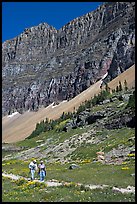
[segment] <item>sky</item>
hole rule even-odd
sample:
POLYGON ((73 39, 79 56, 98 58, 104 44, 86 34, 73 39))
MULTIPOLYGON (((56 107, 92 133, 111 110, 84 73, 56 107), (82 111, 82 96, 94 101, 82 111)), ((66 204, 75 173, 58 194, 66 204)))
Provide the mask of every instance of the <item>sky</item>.
POLYGON ((59 29, 73 19, 83 15, 94 10, 100 5, 104 2, 2 2, 2 42, 13 38, 17 36, 23 32, 25 28, 30 28, 28 27, 36 26, 41 23, 47 23, 52 26, 56 28, 57 30, 59 29))

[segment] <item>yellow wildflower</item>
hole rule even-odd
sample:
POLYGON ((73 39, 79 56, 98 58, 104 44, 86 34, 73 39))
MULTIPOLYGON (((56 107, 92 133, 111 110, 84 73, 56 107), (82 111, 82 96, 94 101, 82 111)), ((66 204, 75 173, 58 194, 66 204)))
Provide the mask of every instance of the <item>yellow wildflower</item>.
POLYGON ((128 170, 130 168, 128 167, 122 167, 122 170, 128 170))
POLYGON ((127 164, 127 162, 122 162, 122 164, 127 164))
POLYGON ((133 153, 131 154, 126 155, 130 157, 135 157, 135 153, 133 153))

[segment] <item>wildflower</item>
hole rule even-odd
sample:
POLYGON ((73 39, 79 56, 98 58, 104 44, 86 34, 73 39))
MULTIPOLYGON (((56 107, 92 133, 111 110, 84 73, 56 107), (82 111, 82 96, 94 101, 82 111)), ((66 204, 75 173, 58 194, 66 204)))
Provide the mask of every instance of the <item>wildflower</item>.
POLYGON ((123 167, 120 169, 124 170, 128 170, 130 168, 128 167, 123 167))
POLYGON ((80 162, 82 163, 90 163, 92 161, 90 159, 86 159, 82 161, 80 162))
POLYGON ((126 162, 122 162, 123 165, 128 163, 126 162))
POLYGON ((129 157, 135 157, 135 153, 133 153, 131 154, 126 155, 129 157))

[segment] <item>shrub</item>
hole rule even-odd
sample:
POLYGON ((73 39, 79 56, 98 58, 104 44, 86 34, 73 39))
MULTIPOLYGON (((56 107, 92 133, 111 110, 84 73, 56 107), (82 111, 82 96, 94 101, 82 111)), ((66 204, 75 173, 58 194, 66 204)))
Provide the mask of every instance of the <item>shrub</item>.
POLYGON ((55 130, 59 132, 62 131, 67 123, 67 121, 68 123, 70 119, 67 119, 61 122, 55 126, 55 130))
POLYGON ((119 90, 119 87, 117 85, 116 87, 116 92, 120 91, 119 90))
POLYGON ((105 88, 106 92, 110 93, 110 88, 107 83, 106 84, 105 88))
POLYGON ((130 108, 134 110, 135 110, 135 92, 134 90, 133 95, 130 96, 129 99, 128 103, 126 107, 127 109, 129 107, 130 108))
POLYGON ((96 97, 96 94, 92 100, 92 104, 93 106, 99 104, 101 102, 103 102, 103 100, 107 99, 108 95, 109 97, 110 92, 105 90, 101 91, 96 97))
POLYGON ((15 181, 15 183, 19 186, 24 184, 28 182, 23 178, 21 178, 15 181))
POLYGON ((126 92, 128 89, 127 82, 125 79, 124 84, 124 88, 126 92))
POLYGON ((97 97, 96 94, 92 100, 92 104, 94 107, 97 103, 97 97))
POLYGON ((78 114, 82 112, 86 109, 85 105, 80 105, 77 111, 77 115, 78 114))
POLYGON ((122 85, 120 80, 119 83, 118 91, 122 91, 122 85))

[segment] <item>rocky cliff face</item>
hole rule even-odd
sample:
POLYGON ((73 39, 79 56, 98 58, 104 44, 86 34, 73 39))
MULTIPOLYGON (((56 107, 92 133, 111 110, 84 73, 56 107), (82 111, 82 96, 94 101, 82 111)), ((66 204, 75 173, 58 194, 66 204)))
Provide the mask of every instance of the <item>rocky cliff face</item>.
POLYGON ((3 79, 2 94, 2 113, 5 115, 17 111, 21 113, 27 110, 32 110, 36 111, 40 107, 44 106, 44 107, 53 102, 58 102, 64 100, 69 100, 87 88, 101 77, 108 72, 106 80, 112 79, 135 63, 135 2, 110 2, 102 5, 96 10, 85 15, 77 18, 65 25, 59 31, 46 23, 42 23, 37 26, 31 28, 25 29, 22 34, 11 40, 5 41, 2 45, 2 75, 3 79))

